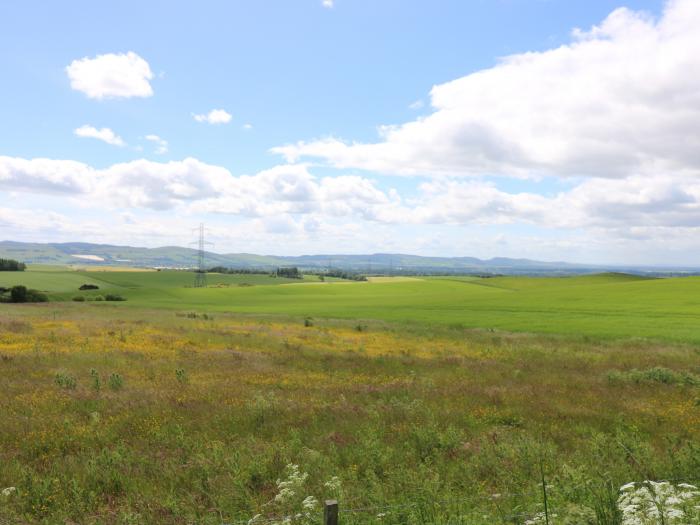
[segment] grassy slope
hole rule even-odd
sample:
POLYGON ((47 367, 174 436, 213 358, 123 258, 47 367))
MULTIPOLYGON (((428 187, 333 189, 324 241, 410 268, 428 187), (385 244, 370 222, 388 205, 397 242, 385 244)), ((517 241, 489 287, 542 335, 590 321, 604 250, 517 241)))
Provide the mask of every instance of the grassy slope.
POLYGON ((32 271, 21 274, 10 272, 0 273, 0 285, 21 283, 53 293, 55 299, 69 299, 77 294, 77 287, 84 282, 98 284, 101 290, 94 293, 117 292, 129 298, 124 307, 133 306, 183 309, 187 308, 244 313, 418 322, 453 325, 470 328, 493 328, 502 330, 618 337, 655 337, 700 342, 700 278, 648 279, 621 274, 607 274, 562 278, 505 277, 485 279, 463 278, 444 278, 352 283, 319 283, 313 286, 300 286, 299 281, 271 278, 264 275, 208 275, 210 288, 191 289, 192 274, 185 272, 118 272, 32 271), (239 286, 244 283, 257 286, 239 286))

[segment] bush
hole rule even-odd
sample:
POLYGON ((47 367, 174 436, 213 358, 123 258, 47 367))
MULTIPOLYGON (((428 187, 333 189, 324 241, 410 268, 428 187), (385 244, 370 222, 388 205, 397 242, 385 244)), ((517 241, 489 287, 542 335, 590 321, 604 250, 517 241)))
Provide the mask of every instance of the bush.
POLYGON ((84 296, 76 296, 72 298, 72 301, 79 302, 83 302, 86 300, 84 296))
POLYGON ((84 284, 79 287, 79 290, 83 291, 86 290, 95 290, 99 289, 99 286, 92 284, 84 284))
POLYGON ((104 301, 105 299, 105 297, 101 295, 98 295, 93 298, 94 301, 104 301))
MULTIPOLYGON (((23 285, 16 285, 9 290, 10 292, 9 302, 14 303, 48 302, 48 297, 43 293, 33 289, 29 289, 23 285)), ((6 298, 4 302, 8 302, 6 298)))
POLYGON ((28 290, 25 286, 21 285, 17 285, 12 287, 10 291, 11 302, 16 303, 22 303, 27 301, 28 290))
POLYGON ((117 294, 106 294, 104 298, 104 300, 109 301, 123 301, 127 300, 122 296, 117 294))

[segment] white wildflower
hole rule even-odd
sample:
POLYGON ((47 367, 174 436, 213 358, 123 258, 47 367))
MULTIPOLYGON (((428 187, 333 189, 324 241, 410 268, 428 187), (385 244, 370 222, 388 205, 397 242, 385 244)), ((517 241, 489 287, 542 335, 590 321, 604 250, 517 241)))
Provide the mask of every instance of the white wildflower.
POLYGON ((314 511, 318 505, 318 501, 315 497, 311 496, 307 496, 302 502, 302 508, 308 512, 310 511, 314 511))
POLYGON ((17 491, 16 487, 7 487, 1 491, 2 496, 7 497, 8 497, 17 491))
POLYGON ((330 480, 324 483, 324 486, 334 493, 339 491, 341 487, 341 481, 339 477, 337 476, 333 476, 330 480))
POLYGON ((687 484, 680 484, 675 486, 668 482, 645 481, 641 483, 629 483, 621 487, 617 504, 622 514, 622 520, 621 525, 631 525, 664 523, 668 525, 687 525, 689 519, 698 519, 698 508, 693 506, 700 502, 700 492, 695 486, 687 484))

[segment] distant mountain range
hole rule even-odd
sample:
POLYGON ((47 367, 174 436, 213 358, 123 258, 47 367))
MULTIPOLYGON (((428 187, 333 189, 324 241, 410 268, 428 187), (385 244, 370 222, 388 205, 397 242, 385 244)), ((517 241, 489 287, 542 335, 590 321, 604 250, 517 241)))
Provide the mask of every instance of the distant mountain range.
MULTIPOLYGON (((550 262, 499 257, 485 260, 472 257, 429 257, 413 255, 381 253, 358 255, 333 254, 290 256, 259 255, 246 253, 224 254, 205 252, 206 267, 224 266, 228 268, 269 269, 284 266, 296 266, 303 270, 318 271, 331 268, 357 272, 382 274, 395 273, 465 273, 488 274, 574 274, 607 271, 626 271, 636 273, 663 274, 676 273, 684 274, 700 272, 700 268, 681 267, 673 268, 662 268, 646 266, 619 266, 589 265, 561 262, 550 262)), ((0 258, 10 258, 33 264, 97 266, 98 265, 164 268, 194 268, 197 264, 197 250, 175 246, 151 248, 85 243, 30 243, 10 241, 0 241, 0 258)))

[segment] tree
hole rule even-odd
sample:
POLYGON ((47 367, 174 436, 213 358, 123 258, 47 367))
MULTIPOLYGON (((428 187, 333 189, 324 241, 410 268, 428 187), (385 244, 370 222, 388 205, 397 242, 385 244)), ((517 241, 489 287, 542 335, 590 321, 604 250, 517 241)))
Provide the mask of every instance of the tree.
POLYGON ((6 259, 0 258, 0 271, 23 271, 27 268, 25 264, 16 260, 10 259, 6 259))
POLYGON ((16 303, 22 303, 27 302, 27 298, 28 292, 26 286, 20 285, 16 285, 11 288, 10 294, 11 298, 11 302, 16 303))

